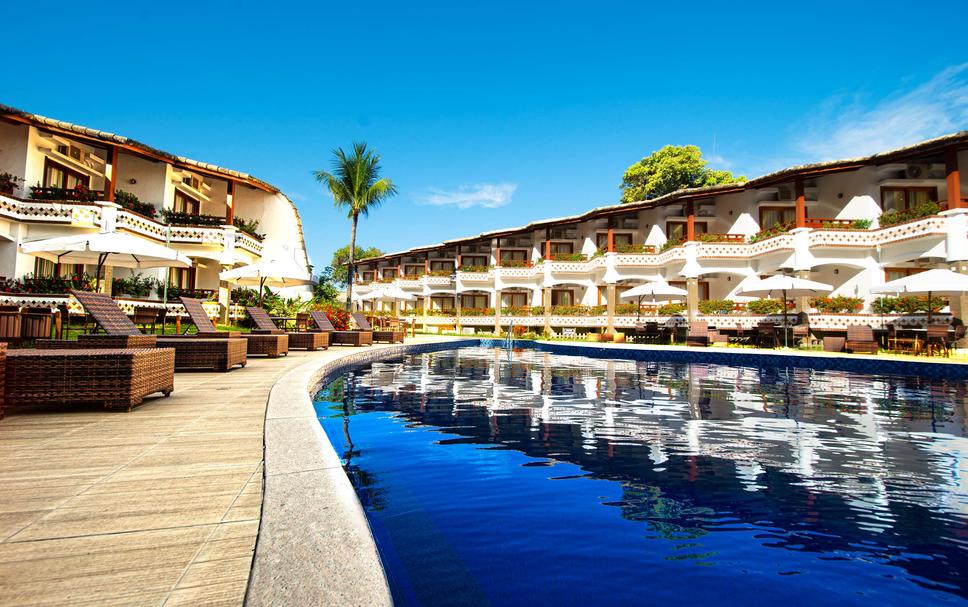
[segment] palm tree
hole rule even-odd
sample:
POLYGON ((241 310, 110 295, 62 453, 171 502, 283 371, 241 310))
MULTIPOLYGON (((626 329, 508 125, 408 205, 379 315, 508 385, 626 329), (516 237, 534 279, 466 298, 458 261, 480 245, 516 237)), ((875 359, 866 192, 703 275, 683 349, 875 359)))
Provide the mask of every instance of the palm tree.
POLYGON ((333 172, 315 171, 314 175, 317 181, 325 185, 333 196, 335 206, 339 209, 345 208, 352 223, 347 276, 346 310, 351 312, 357 227, 359 215, 367 216, 371 210, 398 192, 390 178, 380 177, 380 155, 367 148, 367 143, 357 142, 353 144, 352 154, 348 156, 341 147, 334 150, 333 172))

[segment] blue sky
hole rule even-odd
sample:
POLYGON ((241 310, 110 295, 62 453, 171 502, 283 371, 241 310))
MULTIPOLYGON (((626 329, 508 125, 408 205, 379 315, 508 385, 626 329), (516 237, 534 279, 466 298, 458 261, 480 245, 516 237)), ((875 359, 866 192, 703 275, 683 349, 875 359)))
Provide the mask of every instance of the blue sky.
POLYGON ((794 164, 869 153, 968 127, 968 52, 956 26, 968 20, 968 3, 959 0, 922 6, 905 2, 732 3, 561 2, 213 3, 53 3, 8 5, 4 44, 6 70, 0 103, 126 135, 171 152, 249 172, 282 188, 299 206, 313 263, 324 267, 334 249, 348 242, 349 224, 311 177, 311 170, 329 167, 331 149, 365 139, 381 153, 386 174, 396 180, 401 193, 360 225, 359 243, 390 251, 585 210, 618 200, 621 174, 628 165, 665 144, 697 144, 720 167, 751 176, 794 164))

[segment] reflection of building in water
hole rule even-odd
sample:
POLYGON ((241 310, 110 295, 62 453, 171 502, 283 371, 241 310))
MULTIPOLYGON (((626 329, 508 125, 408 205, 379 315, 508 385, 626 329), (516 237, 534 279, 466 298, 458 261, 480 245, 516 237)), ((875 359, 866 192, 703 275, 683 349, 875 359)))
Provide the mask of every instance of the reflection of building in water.
POLYGON ((881 528, 893 524, 888 502, 898 499, 948 511, 968 512, 968 464, 963 456, 966 391, 965 383, 900 377, 883 377, 795 368, 753 368, 698 364, 669 364, 562 356, 528 350, 509 353, 499 349, 463 349, 417 356, 418 366, 402 362, 378 363, 359 378, 359 387, 397 396, 420 393, 422 403, 445 398, 455 418, 487 416, 492 436, 507 431, 507 424, 521 425, 540 435, 565 426, 582 437, 583 449, 613 449, 620 445, 646 445, 644 456, 657 466, 673 456, 711 456, 735 462, 735 474, 746 491, 759 491, 766 469, 793 474, 803 486, 847 496, 870 527, 881 528))

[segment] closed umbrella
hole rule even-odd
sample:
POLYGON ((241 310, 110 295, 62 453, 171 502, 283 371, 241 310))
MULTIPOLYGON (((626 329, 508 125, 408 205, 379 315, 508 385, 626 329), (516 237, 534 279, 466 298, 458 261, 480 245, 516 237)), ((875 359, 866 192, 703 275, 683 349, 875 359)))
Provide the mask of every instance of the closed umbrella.
POLYGON ((751 296, 766 297, 771 297, 775 294, 782 294, 784 323, 784 347, 788 346, 788 337, 786 329, 787 319, 787 303, 791 297, 795 297, 816 295, 831 292, 834 288, 830 285, 796 277, 781 274, 762 279, 750 285, 741 286, 739 290, 740 294, 751 296))
POLYGON ((78 234, 21 243, 21 251, 59 263, 97 264, 96 278, 99 282, 102 268, 109 259, 112 266, 130 268, 191 267, 192 263, 190 258, 168 247, 123 232, 96 232, 98 233, 78 234))
POLYGON ((968 275, 961 274, 948 269, 932 269, 889 282, 872 288, 870 292, 880 294, 926 294, 928 298, 927 321, 930 325, 932 312, 930 302, 932 296, 959 296, 968 294, 968 275))

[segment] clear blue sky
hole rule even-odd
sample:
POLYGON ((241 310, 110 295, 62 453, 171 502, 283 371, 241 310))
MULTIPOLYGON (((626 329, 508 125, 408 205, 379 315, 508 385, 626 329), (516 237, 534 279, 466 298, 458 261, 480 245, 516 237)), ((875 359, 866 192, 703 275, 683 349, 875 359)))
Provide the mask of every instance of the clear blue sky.
POLYGON ((958 24, 968 23, 968 2, 859 2, 799 3, 491 2, 120 3, 22 2, 7 5, 3 43, 6 68, 0 101, 30 111, 128 135, 171 152, 249 172, 282 188, 299 206, 312 259, 317 268, 326 265, 334 249, 348 241, 349 224, 311 177, 311 170, 329 167, 331 149, 362 138, 382 153, 385 172, 397 182, 401 194, 361 224, 359 243, 395 250, 543 218, 575 213, 618 200, 620 176, 628 165, 665 144, 697 144, 721 167, 752 176, 787 165, 866 153, 968 127, 968 51, 958 24))

